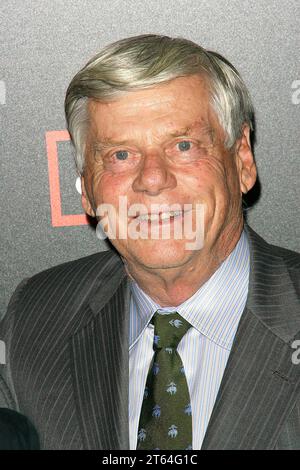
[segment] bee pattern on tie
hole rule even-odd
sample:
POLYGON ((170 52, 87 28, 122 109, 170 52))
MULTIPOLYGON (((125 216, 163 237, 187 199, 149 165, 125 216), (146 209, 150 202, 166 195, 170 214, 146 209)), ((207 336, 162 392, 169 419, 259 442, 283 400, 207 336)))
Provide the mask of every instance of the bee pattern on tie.
POLYGON ((154 339, 153 344, 154 356, 148 373, 138 430, 137 449, 185 450, 192 449, 192 411, 189 392, 182 362, 177 350, 178 344, 191 325, 176 312, 160 314, 158 310, 151 319, 154 326, 154 339))

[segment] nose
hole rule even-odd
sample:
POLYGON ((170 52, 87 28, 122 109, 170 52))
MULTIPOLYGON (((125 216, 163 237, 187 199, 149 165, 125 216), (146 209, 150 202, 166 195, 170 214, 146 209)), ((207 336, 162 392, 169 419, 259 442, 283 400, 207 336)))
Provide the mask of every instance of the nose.
POLYGON ((177 184, 175 175, 171 173, 166 161, 164 160, 164 156, 158 151, 148 151, 144 156, 142 165, 137 176, 133 182, 132 187, 135 192, 143 192, 149 194, 147 195, 155 196, 161 193, 162 191, 175 188, 177 184))

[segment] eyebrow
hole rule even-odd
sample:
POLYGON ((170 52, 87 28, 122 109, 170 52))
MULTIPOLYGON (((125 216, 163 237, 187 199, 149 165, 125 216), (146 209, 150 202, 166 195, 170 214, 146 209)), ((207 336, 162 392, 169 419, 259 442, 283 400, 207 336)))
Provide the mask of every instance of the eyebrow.
MULTIPOLYGON (((198 129, 200 130, 196 129, 198 134, 204 135, 208 135, 212 143, 214 141, 215 131, 213 127, 209 126, 202 126, 198 129)), ((192 125, 194 126, 189 126, 178 131, 175 131, 170 134, 173 137, 185 136, 185 135, 189 136, 191 133, 195 131, 196 125, 192 125)))
POLYGON ((129 141, 126 140, 117 142, 109 139, 106 139, 102 141, 96 140, 93 141, 92 145, 94 149, 95 150, 99 151, 114 147, 116 147, 128 144, 129 141))
MULTIPOLYGON (((119 141, 115 141, 109 138, 101 141, 95 139, 92 145, 95 151, 100 151, 115 147, 119 147, 125 145, 129 145, 131 141, 127 140, 119 141)), ((189 136, 194 130, 194 126, 189 126, 184 128, 172 131, 166 136, 174 138, 182 136, 189 136)), ((213 128, 209 126, 203 126, 200 133, 208 135, 213 144, 214 138, 215 133, 213 128)))
MULTIPOLYGON (((190 126, 188 126, 179 130, 174 131, 169 134, 171 137, 188 136, 195 131, 196 125, 195 123, 194 125, 190 126)), ((214 133, 215 133, 214 129, 210 126, 200 126, 199 129, 201 134, 203 134, 207 135, 213 140, 214 133)))

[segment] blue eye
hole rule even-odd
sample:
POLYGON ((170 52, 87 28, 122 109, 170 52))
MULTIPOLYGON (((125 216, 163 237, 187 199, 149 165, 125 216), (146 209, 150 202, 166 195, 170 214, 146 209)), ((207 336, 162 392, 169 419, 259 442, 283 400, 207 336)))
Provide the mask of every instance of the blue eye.
POLYGON ((129 154, 128 151, 123 151, 124 150, 120 151, 117 151, 115 154, 117 159, 120 160, 125 160, 127 159, 129 154))
POLYGON ((183 142, 179 142, 178 145, 179 150, 185 152, 183 151, 187 151, 191 149, 191 142, 189 141, 181 141, 183 142))

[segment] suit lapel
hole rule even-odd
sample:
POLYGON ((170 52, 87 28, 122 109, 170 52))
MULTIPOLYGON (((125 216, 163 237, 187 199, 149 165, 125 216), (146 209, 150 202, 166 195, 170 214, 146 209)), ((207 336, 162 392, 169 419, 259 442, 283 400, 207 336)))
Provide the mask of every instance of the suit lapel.
POLYGON ((128 414, 128 367, 129 291, 126 278, 122 272, 122 268, 120 264, 117 278, 106 279, 106 287, 102 286, 91 300, 90 305, 95 314, 90 322, 71 339, 72 370, 77 410, 85 449, 129 449, 128 414))
POLYGON ((274 251, 248 227, 246 227, 250 244, 251 268, 248 300, 238 328, 203 444, 201 449, 270 449, 274 448, 283 423, 299 395, 300 373, 299 366, 292 364, 292 350, 290 343, 299 325, 298 301, 285 265, 280 257, 274 255, 274 251), (292 323, 287 319, 294 319, 292 323))

